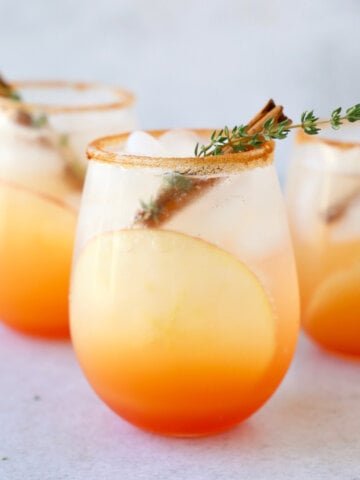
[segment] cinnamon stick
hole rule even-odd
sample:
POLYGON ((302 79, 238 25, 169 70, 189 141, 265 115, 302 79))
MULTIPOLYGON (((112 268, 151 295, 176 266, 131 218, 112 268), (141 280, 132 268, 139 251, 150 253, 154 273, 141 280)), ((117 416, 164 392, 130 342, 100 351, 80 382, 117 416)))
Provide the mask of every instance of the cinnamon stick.
POLYGON ((11 86, 5 81, 1 75, 0 76, 0 96, 7 98, 11 98, 14 92, 11 86))
POLYGON ((200 196, 205 193, 215 184, 220 180, 214 177, 215 178, 201 179, 189 179, 190 183, 190 187, 187 191, 174 188, 169 189, 165 188, 160 190, 156 198, 156 208, 155 212, 143 208, 137 212, 134 223, 137 226, 147 227, 148 228, 157 227, 169 220, 175 213, 184 208, 200 196))
POLYGON ((325 211, 321 213, 321 216, 327 224, 332 224, 340 220, 344 216, 351 205, 360 195, 360 186, 346 196, 334 204, 328 207, 325 211))

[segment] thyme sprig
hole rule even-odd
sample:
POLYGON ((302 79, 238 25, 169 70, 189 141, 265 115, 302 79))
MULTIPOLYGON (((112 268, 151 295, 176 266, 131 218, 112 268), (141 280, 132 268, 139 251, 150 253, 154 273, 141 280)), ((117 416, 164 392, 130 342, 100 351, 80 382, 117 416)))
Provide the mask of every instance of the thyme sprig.
POLYGON ((226 153, 235 153, 257 148, 267 141, 272 140, 281 140, 286 138, 292 129, 302 129, 307 135, 315 135, 319 133, 323 127, 329 125, 336 130, 340 128, 344 121, 352 123, 360 120, 360 103, 348 108, 342 115, 342 107, 336 108, 331 114, 329 120, 321 120, 315 115, 313 110, 302 112, 300 123, 293 124, 287 119, 276 123, 275 118, 270 118, 264 122, 261 130, 255 133, 249 133, 248 125, 244 125, 236 126, 230 129, 226 126, 219 131, 213 131, 210 138, 210 142, 206 145, 197 144, 194 152, 196 157, 214 156, 226 153))

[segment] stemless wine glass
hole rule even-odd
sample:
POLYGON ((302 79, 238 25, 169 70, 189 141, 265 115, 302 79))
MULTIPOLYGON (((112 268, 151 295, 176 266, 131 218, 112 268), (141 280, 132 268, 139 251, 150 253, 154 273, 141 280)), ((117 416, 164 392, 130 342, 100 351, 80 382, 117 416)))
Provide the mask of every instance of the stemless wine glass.
POLYGON ((351 355, 360 355, 360 143, 355 143, 347 140, 360 138, 359 126, 348 126, 337 133, 328 131, 323 138, 310 137, 302 133, 298 134, 293 156, 287 187, 287 199, 290 221, 298 267, 301 299, 302 321, 305 330, 318 344, 334 352, 351 355))
MULTIPOLYGON (((100 397, 123 418, 144 429, 168 435, 193 436, 207 434, 227 429, 250 415, 265 402, 278 386, 288 367, 294 351, 298 329, 298 298, 296 274, 284 207, 273 162, 274 143, 270 142, 258 149, 247 152, 202 158, 158 158, 122 154, 127 134, 98 139, 88 147, 89 164, 79 217, 70 296, 71 335, 77 356, 87 378, 100 397)), ((204 130, 194 132, 206 141, 212 133, 204 130)), ((164 132, 150 132, 156 139, 164 132)))
POLYGON ((0 318, 8 325, 23 332, 52 337, 68 335, 68 294, 72 252, 77 215, 86 163, 84 152, 87 144, 96 134, 113 131, 134 129, 133 95, 121 89, 92 84, 61 82, 20 82, 11 85, 14 92, 11 99, 0 96, 0 318))

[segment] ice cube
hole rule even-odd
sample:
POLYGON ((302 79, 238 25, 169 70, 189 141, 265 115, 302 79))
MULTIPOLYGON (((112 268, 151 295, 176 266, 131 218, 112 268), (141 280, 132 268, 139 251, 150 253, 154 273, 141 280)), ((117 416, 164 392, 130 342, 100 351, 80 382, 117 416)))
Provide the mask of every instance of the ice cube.
POLYGON ((193 157, 195 147, 199 140, 199 138, 193 132, 179 129, 173 129, 175 130, 170 130, 163 134, 159 139, 161 143, 166 150, 169 156, 178 157, 193 157))
POLYGON ((151 135, 145 132, 141 131, 135 131, 129 136, 125 145, 125 152, 131 155, 146 156, 161 157, 165 157, 167 154, 165 149, 163 145, 155 138, 151 135))
POLYGON ((251 169, 223 179, 169 219, 166 224, 166 229, 180 231, 192 236, 203 238, 237 256, 244 261, 253 262, 253 259, 266 258, 281 248, 288 235, 287 224, 284 218, 283 201, 278 185, 275 169, 273 167, 251 169))

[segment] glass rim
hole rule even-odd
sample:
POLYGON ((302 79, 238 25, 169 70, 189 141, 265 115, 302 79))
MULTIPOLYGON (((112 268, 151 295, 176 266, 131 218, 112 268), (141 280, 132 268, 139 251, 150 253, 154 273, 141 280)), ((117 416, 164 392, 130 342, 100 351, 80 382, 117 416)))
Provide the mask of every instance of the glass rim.
POLYGON ((121 87, 113 86, 95 82, 86 82, 55 80, 31 80, 27 81, 19 81, 9 82, 9 85, 15 89, 24 89, 28 88, 39 89, 69 89, 80 92, 88 90, 97 90, 104 89, 113 93, 115 98, 114 101, 102 102, 89 105, 56 105, 27 102, 22 102, 12 99, 0 97, 0 107, 3 106, 9 108, 25 110, 29 112, 39 111, 50 114, 75 113, 97 111, 103 111, 115 109, 124 109, 133 106, 135 102, 135 95, 131 92, 121 87))
MULTIPOLYGON (((87 147, 86 152, 88 160, 93 160, 105 163, 114 164, 124 167, 162 168, 183 173, 203 175, 221 173, 228 173, 245 170, 272 164, 273 160, 275 145, 275 141, 268 141, 258 148, 247 151, 235 153, 229 153, 215 156, 197 157, 159 157, 135 155, 119 152, 115 152, 108 148, 124 143, 132 132, 123 133, 99 138, 91 142, 87 147)), ((210 139, 213 129, 186 128, 182 129, 210 139)), ((169 131, 169 129, 162 129, 160 130, 146 130, 145 132, 157 138, 163 134, 169 131)))
MULTIPOLYGON (((343 150, 347 150, 360 147, 360 142, 355 142, 347 140, 337 140, 325 137, 321 135, 309 135, 305 133, 301 128, 295 133, 295 143, 299 145, 308 143, 312 143, 323 144, 332 147, 338 148, 343 150)), ((343 123, 347 125, 353 125, 349 122, 343 123)))

